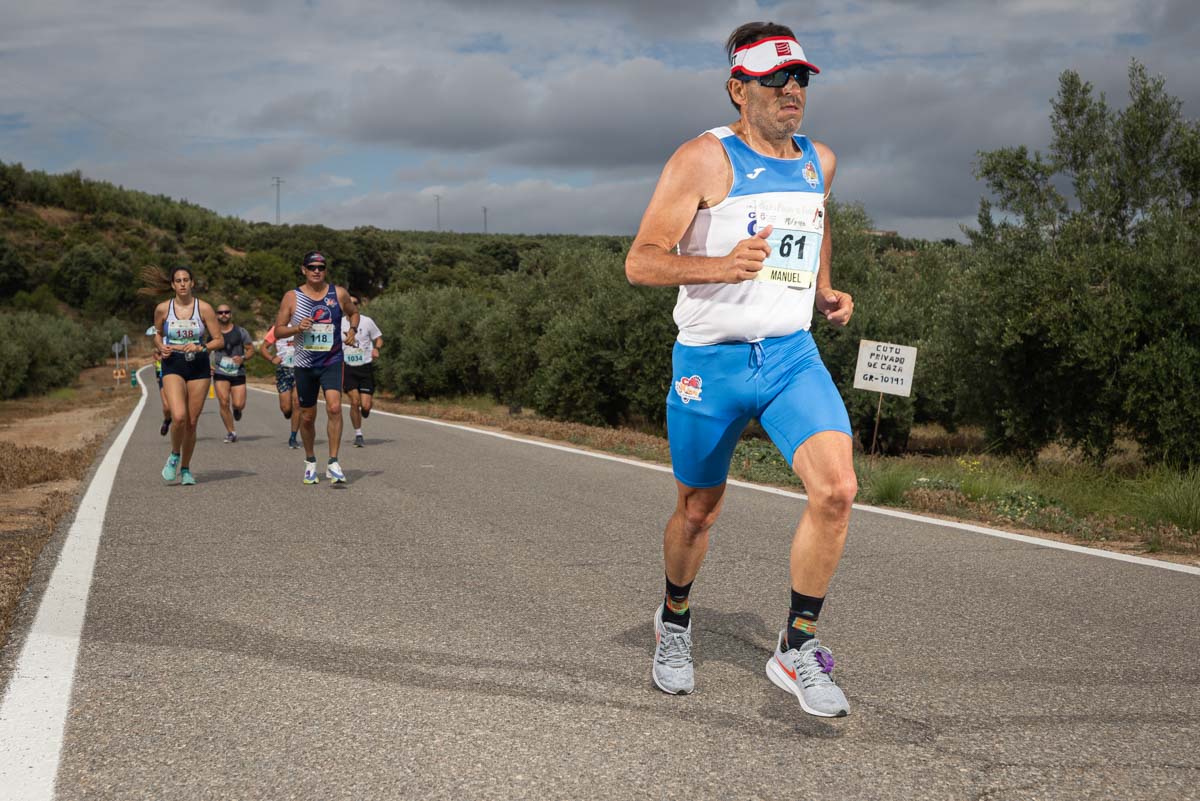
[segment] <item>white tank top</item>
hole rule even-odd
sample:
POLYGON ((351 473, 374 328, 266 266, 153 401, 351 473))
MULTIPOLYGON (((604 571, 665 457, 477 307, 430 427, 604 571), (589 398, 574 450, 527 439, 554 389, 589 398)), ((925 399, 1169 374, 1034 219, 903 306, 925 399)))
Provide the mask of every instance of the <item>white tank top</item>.
POLYGON ((673 317, 679 329, 678 342, 687 345, 706 345, 724 342, 754 342, 769 337, 785 336, 810 327, 824 226, 825 187, 819 157, 807 136, 794 136, 799 152, 795 158, 781 159, 758 154, 725 126, 706 131, 719 139, 733 168, 733 182, 727 198, 711 208, 700 209, 679 243, 680 255, 714 257, 727 256, 735 245, 769 223, 775 227, 768 240, 773 252, 763 269, 764 276, 791 283, 760 281, 681 285, 673 317))
POLYGON ((193 297, 192 314, 187 318, 179 318, 176 313, 173 297, 169 302, 168 312, 163 324, 162 336, 165 344, 177 345, 202 344, 206 329, 198 308, 199 300, 193 297))

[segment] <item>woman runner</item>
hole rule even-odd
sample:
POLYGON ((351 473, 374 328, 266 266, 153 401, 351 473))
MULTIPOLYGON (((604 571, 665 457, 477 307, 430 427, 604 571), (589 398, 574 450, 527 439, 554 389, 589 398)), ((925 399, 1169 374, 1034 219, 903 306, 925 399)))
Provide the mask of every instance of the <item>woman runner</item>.
POLYGON ((195 447, 197 423, 205 402, 211 379, 209 352, 223 348, 224 340, 212 306, 193 295, 194 279, 190 268, 178 265, 170 272, 174 297, 159 304, 155 312, 155 345, 162 362, 163 389, 172 418, 171 434, 172 448, 162 472, 164 481, 171 482, 178 476, 182 485, 192 485, 196 482, 190 470, 190 460, 195 447), (205 344, 206 333, 210 338, 205 344))

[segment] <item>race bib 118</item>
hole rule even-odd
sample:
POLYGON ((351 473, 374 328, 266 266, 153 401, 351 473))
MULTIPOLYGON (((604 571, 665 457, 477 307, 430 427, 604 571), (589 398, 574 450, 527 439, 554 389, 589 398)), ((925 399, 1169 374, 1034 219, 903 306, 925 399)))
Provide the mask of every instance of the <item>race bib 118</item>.
POLYGON ((313 323, 309 329, 301 332, 301 347, 306 350, 316 352, 327 352, 332 349, 334 342, 334 325, 330 323, 313 323))

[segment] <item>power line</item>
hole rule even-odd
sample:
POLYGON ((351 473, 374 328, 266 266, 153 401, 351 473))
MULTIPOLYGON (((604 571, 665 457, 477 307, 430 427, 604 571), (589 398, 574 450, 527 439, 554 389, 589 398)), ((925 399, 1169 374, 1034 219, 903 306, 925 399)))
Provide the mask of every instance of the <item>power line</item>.
POLYGON ((271 181, 275 186, 275 223, 276 225, 280 224, 280 186, 283 181, 280 176, 276 175, 271 177, 271 181))

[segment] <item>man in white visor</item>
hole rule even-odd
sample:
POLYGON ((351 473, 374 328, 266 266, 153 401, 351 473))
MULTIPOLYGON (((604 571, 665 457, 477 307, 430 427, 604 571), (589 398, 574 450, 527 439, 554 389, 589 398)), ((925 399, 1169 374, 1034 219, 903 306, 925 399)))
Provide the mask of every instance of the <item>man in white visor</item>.
POLYGON ((667 397, 667 423, 678 502, 663 534, 666 590, 654 617, 656 645, 652 676, 659 689, 674 694, 691 692, 694 685, 689 592, 707 551, 710 530, 720 513, 733 448, 750 419, 757 419, 803 482, 809 499, 792 540, 790 551, 791 606, 765 671, 772 682, 795 695, 806 713, 830 717, 847 715, 850 707, 832 675, 833 654, 814 637, 818 616, 843 550, 857 484, 853 466, 851 429, 845 407, 809 333, 814 307, 833 325, 845 326, 853 311, 852 297, 832 287, 830 227, 824 208, 837 163, 829 147, 798 134, 804 115, 809 77, 818 73, 787 26, 757 22, 737 28, 726 43, 731 66, 726 88, 740 118, 731 125, 712 129, 683 144, 667 162, 626 261, 627 278, 635 285, 680 287, 673 317, 680 331, 673 352, 672 386, 667 397))

